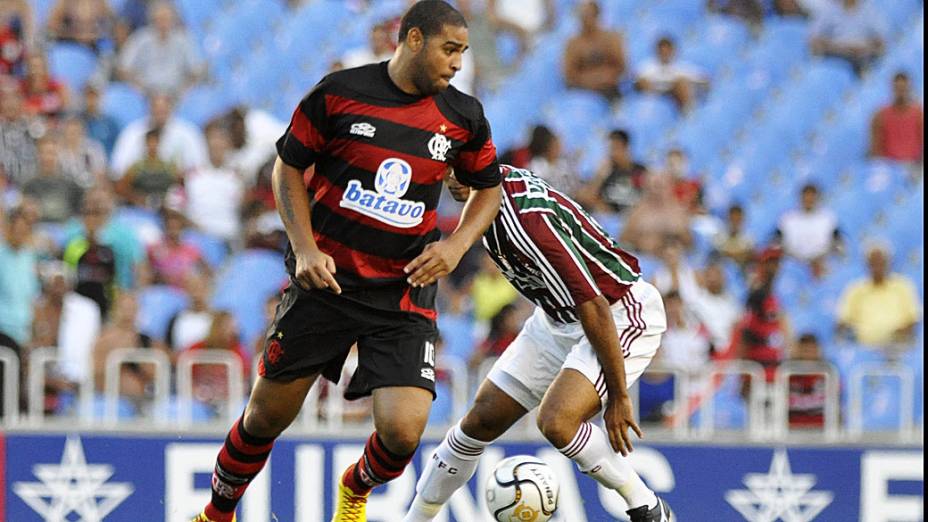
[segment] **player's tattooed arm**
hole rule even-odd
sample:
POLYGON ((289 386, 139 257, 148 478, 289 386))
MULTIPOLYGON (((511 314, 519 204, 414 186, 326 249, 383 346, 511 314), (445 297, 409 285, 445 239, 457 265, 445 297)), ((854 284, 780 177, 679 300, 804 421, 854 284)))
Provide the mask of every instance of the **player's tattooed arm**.
POLYGON ((328 289, 336 293, 340 293, 340 288, 334 277, 336 267, 332 257, 320 251, 313 237, 309 197, 303 182, 303 172, 286 164, 278 158, 275 164, 272 176, 272 186, 277 207, 282 219, 296 259, 295 278, 297 283, 306 288, 328 289))

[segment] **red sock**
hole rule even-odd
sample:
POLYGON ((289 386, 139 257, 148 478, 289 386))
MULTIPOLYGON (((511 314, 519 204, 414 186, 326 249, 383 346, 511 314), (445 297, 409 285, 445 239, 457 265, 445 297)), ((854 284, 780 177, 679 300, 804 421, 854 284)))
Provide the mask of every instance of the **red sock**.
POLYGON ((244 429, 243 418, 240 418, 231 429, 219 454, 212 479, 212 499, 205 509, 206 516, 216 522, 231 522, 237 505, 248 485, 264 466, 273 445, 275 438, 261 438, 250 435, 244 429))
POLYGON ((370 437, 366 443, 363 455, 358 462, 348 468, 342 478, 344 484, 350 488, 356 495, 366 495, 375 487, 386 483, 400 476, 412 458, 415 452, 405 456, 396 455, 388 450, 384 445, 376 431, 370 437))

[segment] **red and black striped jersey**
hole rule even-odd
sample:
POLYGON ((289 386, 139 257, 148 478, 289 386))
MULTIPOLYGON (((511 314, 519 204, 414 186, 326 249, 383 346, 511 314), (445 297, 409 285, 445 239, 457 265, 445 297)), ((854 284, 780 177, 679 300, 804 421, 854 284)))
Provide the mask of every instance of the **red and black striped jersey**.
MULTIPOLYGON (((316 165, 308 187, 312 204, 311 217, 315 241, 321 250, 334 258, 337 268, 336 277, 343 289, 407 285, 403 267, 423 251, 425 246, 439 238, 436 210, 445 173, 452 167, 460 181, 477 189, 498 186, 501 178, 489 126, 479 101, 451 87, 435 96, 414 96, 400 90, 388 76, 387 62, 334 72, 322 79, 300 103, 287 130, 276 145, 282 162, 301 170, 316 165)), ((295 261, 290 251, 287 257, 287 268, 293 275, 295 261)))
POLYGON ((490 256, 515 288, 527 298, 542 308, 551 319, 560 323, 578 322, 577 306, 602 294, 611 303, 618 301, 627 293, 630 286, 640 279, 640 269, 636 258, 619 247, 609 235, 580 205, 527 170, 503 165, 503 202, 498 215, 484 235, 483 242, 490 256))

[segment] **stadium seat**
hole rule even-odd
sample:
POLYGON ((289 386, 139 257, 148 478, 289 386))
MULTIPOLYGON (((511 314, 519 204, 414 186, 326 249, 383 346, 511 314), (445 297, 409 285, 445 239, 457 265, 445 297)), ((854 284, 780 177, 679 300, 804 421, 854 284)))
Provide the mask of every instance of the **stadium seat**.
POLYGON ((202 127, 211 119, 222 114, 230 109, 235 105, 235 101, 230 95, 227 89, 208 85, 199 85, 185 92, 176 109, 176 114, 180 117, 202 127))
POLYGON ((98 66, 96 55, 85 46, 72 43, 57 43, 51 47, 48 55, 49 69, 51 75, 64 81, 72 93, 81 92, 86 83, 97 70, 98 66))
POLYGON ((214 269, 219 269, 224 262, 228 254, 228 249, 224 241, 199 230, 190 228, 183 233, 182 240, 195 245, 199 248, 206 262, 214 269))
POLYGON ((163 340, 166 335, 169 322, 175 315, 185 309, 189 304, 189 298, 184 292, 174 287, 163 285, 152 285, 140 290, 138 296, 139 311, 137 319, 137 326, 140 332, 156 340, 163 340))
POLYGON ((137 239, 145 246, 149 245, 159 240, 162 236, 163 222, 159 214, 146 208, 127 206, 122 206, 117 208, 113 216, 113 220, 122 224, 133 230, 137 239))
POLYGON ((267 250, 251 249, 232 255, 216 277, 217 282, 212 302, 214 308, 232 312, 238 324, 242 341, 250 347, 266 328, 264 309, 265 303, 270 296, 280 291, 287 281, 287 277, 281 254, 267 250))
POLYGON ((442 334, 442 339, 444 343, 444 352, 449 355, 464 361, 467 361, 473 353, 474 348, 478 341, 475 337, 473 331, 474 323, 473 319, 467 316, 449 313, 444 313, 439 315, 438 326, 442 334))
POLYGON ((103 112, 112 117, 117 121, 121 128, 136 120, 147 116, 148 105, 143 95, 131 85, 117 82, 112 82, 107 86, 102 99, 103 112))

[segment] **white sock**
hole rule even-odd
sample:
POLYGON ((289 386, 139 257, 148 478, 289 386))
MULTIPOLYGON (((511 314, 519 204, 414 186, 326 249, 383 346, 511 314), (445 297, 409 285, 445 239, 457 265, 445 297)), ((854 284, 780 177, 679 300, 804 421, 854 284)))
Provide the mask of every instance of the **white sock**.
POLYGON ((558 450, 564 455, 574 461, 582 472, 608 488, 619 492, 626 501, 631 509, 645 505, 653 509, 657 504, 657 499, 653 491, 648 488, 631 466, 627 458, 615 452, 610 445, 607 434, 599 427, 587 422, 582 424, 571 443, 558 450))
POLYGON ((431 522, 451 496, 473 476, 476 470, 481 456, 489 442, 480 441, 466 435, 461 429, 459 423, 452 428, 427 463, 416 486, 417 493, 408 513, 402 522, 431 522))

